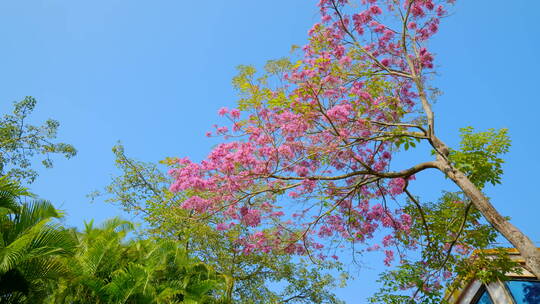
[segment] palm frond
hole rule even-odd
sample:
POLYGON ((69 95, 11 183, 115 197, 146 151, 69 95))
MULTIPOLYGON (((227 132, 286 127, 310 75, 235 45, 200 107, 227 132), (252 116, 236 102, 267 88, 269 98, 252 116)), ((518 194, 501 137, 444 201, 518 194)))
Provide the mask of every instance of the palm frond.
POLYGON ((28 196, 32 195, 26 189, 22 187, 17 183, 13 181, 9 180, 7 176, 2 176, 4 177, 0 177, 0 214, 3 214, 17 212, 19 208, 19 204, 17 199, 22 196, 28 196))

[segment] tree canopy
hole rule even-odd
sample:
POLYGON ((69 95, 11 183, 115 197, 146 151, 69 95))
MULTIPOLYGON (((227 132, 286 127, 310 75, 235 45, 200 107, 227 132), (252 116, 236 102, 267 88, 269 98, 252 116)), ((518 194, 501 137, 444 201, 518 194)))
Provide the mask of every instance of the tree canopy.
POLYGON ((243 247, 238 241, 247 235, 247 229, 240 225, 224 230, 215 230, 214 227, 220 218, 211 217, 200 219, 194 217, 191 211, 176 207, 189 198, 189 193, 172 193, 168 188, 173 179, 167 174, 167 170, 177 162, 173 159, 167 159, 158 164, 138 161, 126 155, 123 145, 119 144, 112 148, 116 158, 116 165, 122 174, 116 176, 101 195, 110 202, 123 206, 126 211, 139 215, 146 222, 148 235, 164 239, 175 240, 181 244, 187 255, 199 258, 225 277, 227 298, 236 303, 280 303, 284 301, 288 303, 340 303, 332 291, 339 283, 327 272, 331 269, 340 269, 341 265, 336 262, 327 262, 315 266, 287 254, 267 251, 254 251, 249 254, 242 251, 243 247))
MULTIPOLYGON (((473 250, 484 248, 493 242, 498 231, 525 256, 527 268, 536 275, 540 276, 540 256, 533 242, 496 210, 482 191, 486 183, 498 184, 502 173, 502 154, 507 153, 510 142, 506 130, 492 130, 476 133, 469 127, 462 129, 461 147, 450 148, 437 135, 432 105, 439 91, 430 84, 435 70, 435 55, 428 50, 429 41, 438 31, 442 20, 448 16, 454 1, 413 0, 393 1, 364 0, 359 3, 342 0, 323 0, 318 3, 322 20, 309 30, 309 43, 301 49, 297 58, 270 61, 261 75, 252 66, 241 66, 233 83, 241 96, 236 109, 222 108, 218 114, 230 120, 230 125, 218 126, 206 135, 222 137, 222 141, 199 163, 181 157, 170 172, 175 178, 171 191, 189 194, 180 206, 203 218, 220 218, 213 228, 224 231, 241 225, 251 232, 239 239, 246 253, 257 251, 269 252, 276 251, 309 256, 313 260, 327 258, 337 248, 348 242, 353 250, 383 250, 385 265, 397 265, 398 271, 384 277, 387 283, 393 285, 391 299, 408 302, 429 301, 440 303, 443 289, 455 275, 472 268, 465 260, 487 263, 480 253, 469 257, 473 250), (437 170, 459 187, 460 192, 444 194, 439 202, 423 202, 407 188, 418 172, 437 170), (419 143, 429 145, 431 152, 425 153, 425 161, 407 166, 391 161, 399 152, 416 148, 419 143), (480 215, 490 224, 483 224, 480 215)), ((512 264, 502 256, 489 269, 508 270, 512 264)))
POLYGON ((77 151, 72 145, 55 141, 60 123, 54 119, 49 119, 41 126, 33 125, 29 123, 30 116, 34 110, 37 103, 36 99, 29 97, 25 97, 22 101, 14 102, 13 109, 11 114, 5 114, 0 120, 0 175, 9 175, 11 178, 31 183, 37 178, 37 171, 33 168, 32 163, 36 155, 42 156, 41 162, 45 168, 49 168, 53 166, 53 154, 60 154, 67 158, 70 158, 76 155, 77 151))
POLYGON ((139 239, 127 240, 126 235, 134 230, 134 224, 114 217, 96 228, 91 221, 86 223, 84 231, 76 234, 78 246, 74 256, 62 260, 69 271, 68 275, 58 278, 48 297, 48 303, 229 303, 220 300, 219 291, 224 279, 211 268, 193 258, 189 258, 179 243, 171 240, 139 239))

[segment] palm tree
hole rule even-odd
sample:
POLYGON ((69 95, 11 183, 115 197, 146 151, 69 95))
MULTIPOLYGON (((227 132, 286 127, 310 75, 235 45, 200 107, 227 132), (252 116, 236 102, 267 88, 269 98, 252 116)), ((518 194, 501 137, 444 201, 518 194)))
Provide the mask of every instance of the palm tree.
POLYGON ((71 232, 63 228, 52 220, 60 218, 62 214, 55 209, 49 201, 37 200, 26 203, 19 203, 20 198, 29 194, 25 189, 3 176, 0 180, 0 303, 40 303, 46 293, 47 285, 56 280, 68 271, 60 260, 60 257, 73 254, 76 244, 71 232))
POLYGON ((53 293, 49 300, 52 303, 156 303, 217 303, 210 292, 220 286, 221 278, 206 265, 188 257, 182 249, 173 241, 164 241, 148 239, 144 240, 126 240, 128 234, 134 230, 134 224, 117 218, 112 218, 96 229, 92 222, 86 223, 83 233, 78 234, 79 245, 75 256, 65 260, 71 269, 71 276, 62 279, 55 288, 53 293))

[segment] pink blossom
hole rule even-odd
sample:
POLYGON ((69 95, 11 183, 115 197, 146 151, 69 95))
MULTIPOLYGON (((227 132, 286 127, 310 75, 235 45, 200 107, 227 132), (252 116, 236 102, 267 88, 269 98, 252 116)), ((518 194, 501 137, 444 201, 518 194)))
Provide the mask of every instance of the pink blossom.
POLYGON ((413 16, 418 17, 422 17, 426 14, 425 13, 420 5, 421 4, 414 4, 411 9, 411 12, 413 16))
POLYGON ((246 243, 243 249, 243 253, 247 255, 248 254, 252 253, 256 247, 256 246, 257 245, 253 244, 248 243, 247 245, 246 243))
POLYGON ((219 109, 218 113, 220 116, 224 116, 225 115, 229 112, 228 108, 224 107, 223 107, 219 109))
POLYGON ((241 209, 242 221, 248 226, 254 227, 260 224, 261 221, 260 210, 250 209, 245 208, 247 207, 242 207, 247 209, 241 209))
POLYGON ((404 213, 400 215, 400 218, 403 224, 403 225, 410 226, 412 222, 411 216, 409 214, 405 213, 404 213))
POLYGON ((326 237, 331 236, 333 235, 333 231, 327 226, 322 226, 319 230, 318 235, 322 237, 326 237))
POLYGON ((300 194, 298 192, 294 191, 290 191, 288 195, 292 198, 296 198, 300 197, 300 194))
POLYGON ((330 19, 332 19, 330 15, 324 15, 322 18, 322 22, 326 23, 330 21, 332 20, 330 19))
POLYGON ((370 9, 371 13, 372 13, 376 15, 381 14, 382 12, 382 11, 378 6, 374 5, 375 6, 371 6, 370 9))
POLYGON ((298 174, 298 176, 303 177, 307 176, 309 173, 309 169, 307 167, 303 166, 296 166, 295 169, 296 174, 298 174))
POLYGON ((181 206, 182 208, 187 209, 192 209, 200 213, 205 212, 210 208, 211 204, 211 202, 198 196, 192 196, 184 201, 181 206))
POLYGON ((284 212, 280 211, 276 212, 274 212, 270 214, 270 216, 275 217, 280 217, 284 215, 284 212))
POLYGON ((351 112, 351 106, 347 104, 342 104, 344 105, 337 105, 328 110, 327 113, 330 118, 335 119, 339 121, 347 121, 349 116, 351 112))
POLYGON ((228 225, 224 223, 218 223, 216 226, 216 230, 221 231, 223 231, 229 229, 229 225, 228 225))
POLYGON ((429 68, 433 68, 433 55, 429 53, 426 49, 427 48, 422 48, 419 53, 420 56, 419 59, 422 65, 423 66, 429 68))
POLYGON ((231 116, 236 119, 238 119, 240 116, 240 111, 237 109, 232 109, 230 112, 231 116))
POLYGON ((392 261, 394 260, 394 252, 390 250, 386 250, 384 251, 385 255, 384 263, 386 266, 390 266, 392 261))
POLYGON ((446 13, 446 11, 442 5, 439 5, 437 8, 437 16, 440 17, 444 16, 446 13))
POLYGON ((352 60, 349 56, 343 56, 339 61, 340 64, 344 66, 349 66, 351 64, 352 60))
POLYGON ((394 244, 394 240, 392 236, 390 235, 386 235, 383 239, 382 244, 386 247, 390 246, 394 244))
POLYGON ((402 193, 406 183, 404 179, 402 178, 395 178, 390 181, 388 185, 390 194, 395 195, 401 194, 402 193))
POLYGON ((221 134, 226 133, 228 132, 228 128, 224 126, 220 127, 218 127, 217 130, 218 133, 223 133, 221 134))

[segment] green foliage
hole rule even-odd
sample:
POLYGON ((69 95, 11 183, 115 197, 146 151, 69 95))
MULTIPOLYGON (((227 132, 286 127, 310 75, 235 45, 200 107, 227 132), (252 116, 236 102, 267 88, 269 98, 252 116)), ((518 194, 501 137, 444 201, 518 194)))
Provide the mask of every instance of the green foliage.
POLYGON ((36 105, 36 100, 31 97, 27 97, 23 100, 15 103, 11 114, 7 114, 0 118, 0 175, 8 175, 13 179, 24 181, 31 183, 37 178, 37 172, 31 168, 34 155, 42 155, 41 163, 47 168, 53 167, 53 163, 52 154, 60 154, 67 158, 73 157, 76 153, 76 149, 71 145, 63 143, 54 142, 57 136, 57 132, 60 124, 57 120, 48 119, 42 126, 29 125, 28 120, 36 105))
POLYGON ((21 196, 29 196, 28 191, 3 176, 0 180, 0 303, 171 303, 223 303, 224 278, 198 259, 189 257, 177 240, 127 239, 128 234, 134 231, 135 227, 132 223, 115 218, 107 221, 100 227, 96 228, 92 222, 86 223, 84 233, 79 233, 64 228, 53 220, 61 218, 62 214, 46 201, 40 200, 27 203, 19 203, 21 196))
POLYGON ((496 232, 489 225, 480 223, 481 214, 474 208, 462 193, 447 192, 442 195, 438 202, 422 204, 423 216, 420 214, 420 210, 417 205, 410 203, 405 210, 413 218, 417 219, 415 223, 414 228, 409 235, 413 239, 418 239, 423 238, 431 243, 425 245, 439 247, 456 239, 464 245, 474 248, 484 248, 496 240, 496 232), (421 221, 423 217, 426 221, 426 225, 421 221))
POLYGON ((285 71, 289 69, 292 65, 289 60, 284 58, 285 59, 273 60, 268 61, 265 66, 266 74, 256 79, 257 70, 252 66, 241 65, 237 67, 239 73, 234 77, 232 82, 235 89, 237 89, 241 98, 238 102, 238 108, 242 110, 259 107, 263 104, 267 104, 271 107, 282 107, 290 104, 290 99, 282 89, 272 88, 269 85, 269 81, 270 77, 276 78, 280 78, 285 71))
POLYGON ((197 219, 193 217, 191 212, 179 207, 190 193, 173 193, 168 190, 171 180, 163 169, 176 165, 175 159, 167 159, 161 162, 164 168, 160 168, 155 164, 136 161, 126 156, 123 146, 118 145, 113 148, 116 159, 116 165, 122 174, 115 178, 105 190, 108 197, 107 201, 119 204, 130 212, 136 213, 143 217, 149 227, 148 232, 150 236, 178 241, 189 256, 195 256, 212 267, 226 279, 226 285, 224 291, 225 299, 240 303, 280 303, 287 299, 289 303, 337 303, 341 302, 329 291, 337 285, 332 277, 324 273, 324 269, 338 266, 337 263, 322 264, 318 267, 311 267, 307 264, 293 259, 288 255, 275 252, 266 253, 258 252, 247 255, 242 253, 237 240, 246 234, 245 228, 238 225, 228 231, 216 231, 215 226, 216 219, 211 216, 197 219), (273 283, 277 283, 284 288, 278 290, 273 283))
POLYGON ((422 295, 425 297, 420 301, 408 295, 405 295, 403 291, 405 287, 412 286, 423 286, 422 272, 422 267, 418 263, 412 264, 404 263, 396 269, 383 272, 377 281, 382 286, 378 292, 376 293, 369 299, 370 303, 404 304, 429 303, 442 303, 437 295, 422 295))
MULTIPOLYGON (((401 148, 402 146, 405 151, 406 151, 410 149, 411 148, 415 148, 418 142, 419 144, 420 140, 420 139, 404 136, 398 136, 395 140, 395 144, 397 148, 401 148)), ((395 135, 399 135, 399 130, 395 131, 394 130, 395 135)))
POLYGON ((500 183, 503 172, 502 165, 504 161, 500 156, 508 152, 510 144, 510 140, 508 136, 508 129, 502 129, 499 130, 491 129, 486 130, 488 131, 475 133, 473 127, 461 128, 461 135, 460 150, 450 150, 449 158, 455 167, 466 174, 468 177, 477 187, 482 188, 488 182, 494 185, 500 183))
POLYGON ((79 245, 74 257, 64 259, 64 263, 70 270, 69 275, 62 277, 54 287, 47 301, 51 303, 184 303, 218 303, 213 293, 223 282, 223 278, 217 274, 211 268, 195 259, 187 256, 184 250, 180 248, 178 242, 149 239, 142 240, 136 239, 128 240, 126 235, 134 230, 134 224, 114 217, 96 228, 92 222, 85 224, 85 230, 77 235, 79 245))
POLYGON ((9 180, 7 176, 3 176, 5 177, 0 177, 0 216, 5 216, 11 213, 17 212, 20 208, 18 200, 21 197, 26 196, 30 196, 30 193, 26 189, 21 187, 18 183, 9 180))
POLYGON ((496 281, 503 281, 508 280, 508 276, 504 274, 511 273, 521 274, 523 271, 519 263, 510 259, 508 253, 514 249, 502 248, 476 250, 469 258, 461 260, 457 266, 458 272, 458 280, 449 285, 449 290, 459 287, 463 287, 464 282, 471 279, 477 279, 483 283, 490 283, 496 281))
POLYGON ((485 283, 505 279, 505 273, 519 271, 518 264, 510 259, 505 249, 488 249, 496 241, 497 233, 490 225, 481 222, 482 218, 480 213, 470 203, 462 193, 456 193, 446 192, 438 202, 421 204, 417 199, 410 200, 404 211, 414 219, 409 233, 402 233, 396 236, 396 243, 405 247, 415 245, 420 249, 418 259, 414 259, 414 255, 408 255, 402 258, 400 265, 381 274, 379 281, 383 287, 370 299, 372 303, 445 303, 445 290, 452 290, 473 279, 478 279, 485 283), (416 293, 416 299, 403 292, 407 288, 412 288, 416 293))
POLYGON ((35 201, 19 204, 18 199, 24 195, 28 195, 26 190, 9 181, 5 177, 0 179, 0 303, 38 303, 47 292, 47 286, 55 281, 58 277, 67 274, 67 269, 59 259, 65 256, 69 256, 75 251, 75 240, 70 232, 53 221, 63 216, 48 201, 35 201))
POLYGON ((288 58, 281 58, 274 60, 270 60, 265 64, 264 68, 267 73, 272 75, 279 76, 283 75, 283 73, 288 72, 292 66, 292 64, 288 58))

